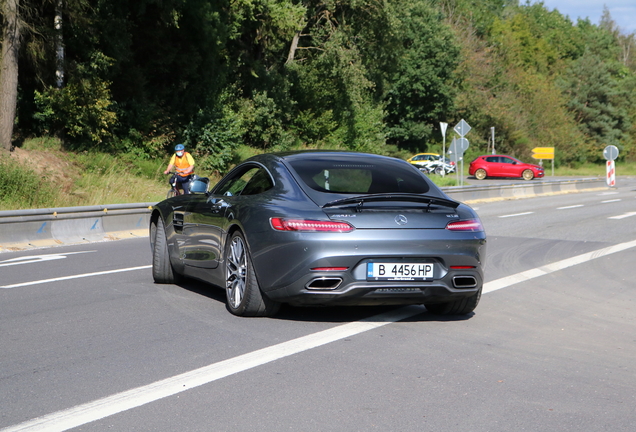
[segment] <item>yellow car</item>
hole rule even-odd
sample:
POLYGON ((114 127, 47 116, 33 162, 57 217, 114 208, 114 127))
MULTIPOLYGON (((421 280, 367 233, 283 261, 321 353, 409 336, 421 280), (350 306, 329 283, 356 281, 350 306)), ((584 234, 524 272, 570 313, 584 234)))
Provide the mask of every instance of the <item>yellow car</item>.
POLYGON ((442 155, 435 153, 419 153, 406 160, 410 163, 414 165, 427 174, 433 173, 441 175, 443 171, 447 174, 455 171, 455 163, 444 157, 444 161, 442 164, 442 155))
POLYGON ((429 162, 435 162, 440 160, 441 156, 435 153, 419 153, 406 160, 408 162, 417 166, 423 166, 428 165, 429 162))

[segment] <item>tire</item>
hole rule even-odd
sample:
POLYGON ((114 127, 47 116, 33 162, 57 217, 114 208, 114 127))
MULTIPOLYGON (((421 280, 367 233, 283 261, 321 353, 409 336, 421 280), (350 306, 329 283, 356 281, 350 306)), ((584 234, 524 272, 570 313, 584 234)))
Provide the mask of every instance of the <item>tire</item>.
POLYGON ((528 169, 527 169, 522 172, 522 178, 527 181, 531 180, 534 178, 534 174, 532 170, 528 169))
POLYGON ((436 167, 434 172, 438 175, 442 175, 442 174, 444 170, 445 169, 441 166, 437 166, 439 167, 436 167))
POLYGON ((172 189, 168 191, 166 198, 171 198, 177 195, 174 189, 172 189))
POLYGON ((280 309, 280 303, 270 300, 261 291, 254 270, 247 244, 242 234, 237 231, 232 236, 226 247, 225 259, 226 263, 226 288, 227 308, 234 315, 246 317, 257 317, 272 316, 280 309))
POLYGON ((160 216, 156 222, 152 222, 150 231, 152 252, 152 272, 155 283, 164 284, 172 284, 177 283, 181 280, 181 276, 174 271, 170 261, 164 225, 160 216))
POLYGON ((482 289, 480 288, 474 295, 449 302, 444 303, 424 304, 429 313, 436 315, 465 315, 474 311, 479 302, 481 297, 482 289))
POLYGON ((479 168, 481 169, 476 170, 475 174, 474 174, 476 179, 481 180, 485 179, 487 176, 487 172, 483 169, 479 168))

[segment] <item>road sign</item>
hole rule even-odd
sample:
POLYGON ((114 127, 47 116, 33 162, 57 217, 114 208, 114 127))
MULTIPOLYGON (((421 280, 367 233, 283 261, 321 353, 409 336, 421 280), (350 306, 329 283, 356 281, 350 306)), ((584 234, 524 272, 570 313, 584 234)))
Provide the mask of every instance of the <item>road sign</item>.
POLYGON ((554 159, 554 147, 537 147, 532 149, 533 152, 532 157, 536 159, 554 159))
POLYGON ((619 152, 618 148, 616 146, 612 145, 607 145, 609 146, 606 146, 603 152, 603 155, 606 160, 611 161, 617 159, 619 152))
POLYGON ((469 146, 469 141, 464 138, 454 138, 449 148, 449 154, 455 155, 454 157, 460 160, 463 155, 465 151, 469 146))
POLYGON ((458 139, 454 137, 448 152, 452 161, 459 165, 461 162, 461 167, 457 166, 456 172, 458 180, 458 184, 461 186, 463 185, 463 180, 460 176, 460 172, 463 172, 463 155, 465 151, 469 146, 469 141, 463 137, 458 139))
POLYGON ((454 128, 454 131, 462 137, 464 137, 471 129, 471 128, 466 121, 462 119, 454 128))
POLYGON ((469 146, 469 141, 465 138, 461 138, 458 140, 458 144, 462 151, 462 155, 468 148, 469 146))
POLYGON ((444 122, 440 122, 440 126, 441 132, 443 137, 445 137, 448 124, 449 123, 444 122))
POLYGON ((452 161, 458 163, 461 158, 461 153, 456 152, 457 148, 457 138, 453 138, 453 139, 450 145, 447 153, 452 161))

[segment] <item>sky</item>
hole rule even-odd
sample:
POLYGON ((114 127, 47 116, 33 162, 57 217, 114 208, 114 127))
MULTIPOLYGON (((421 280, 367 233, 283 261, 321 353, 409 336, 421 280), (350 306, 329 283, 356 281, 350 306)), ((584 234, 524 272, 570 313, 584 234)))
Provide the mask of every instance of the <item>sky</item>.
POLYGON ((575 25, 578 18, 584 18, 588 17, 593 24, 599 24, 605 4, 608 8, 612 18, 620 28, 622 33, 627 34, 636 32, 636 0, 542 0, 545 6, 550 10, 556 9, 563 15, 568 15, 575 25))

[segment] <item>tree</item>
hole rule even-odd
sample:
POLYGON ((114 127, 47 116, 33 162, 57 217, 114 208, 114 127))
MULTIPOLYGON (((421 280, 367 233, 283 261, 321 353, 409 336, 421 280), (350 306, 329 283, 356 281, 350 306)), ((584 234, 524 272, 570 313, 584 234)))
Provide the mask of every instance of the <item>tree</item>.
POLYGON ((10 150, 12 143, 13 127, 15 119, 16 108, 18 93, 18 56, 20 45, 21 28, 22 24, 19 15, 19 0, 3 0, 0 4, 0 12, 2 12, 2 57, 0 60, 0 145, 6 150, 10 150))
POLYGON ((611 63, 603 62, 599 56, 588 50, 584 55, 572 63, 567 72, 560 81, 563 92, 569 97, 568 107, 573 113, 581 131, 596 142, 599 148, 609 145, 615 145, 621 149, 625 143, 630 141, 627 133, 631 126, 629 115, 629 107, 634 105, 629 94, 625 94, 627 89, 621 82, 620 74, 625 72, 616 69, 611 63))
POLYGON ((389 140, 412 150, 425 149, 427 141, 431 139, 433 127, 440 119, 444 119, 453 109, 456 81, 455 71, 459 62, 459 46, 449 27, 444 23, 440 12, 430 7, 424 2, 404 2, 398 10, 401 24, 397 29, 396 35, 402 42, 397 52, 395 69, 390 77, 389 91, 387 97, 387 125, 389 132, 389 140))
POLYGON ((55 73, 56 77, 56 86, 58 89, 63 87, 64 83, 64 51, 63 28, 63 0, 57 0, 56 3, 55 10, 54 27, 56 34, 56 40, 55 44, 56 48, 56 69, 55 73))

